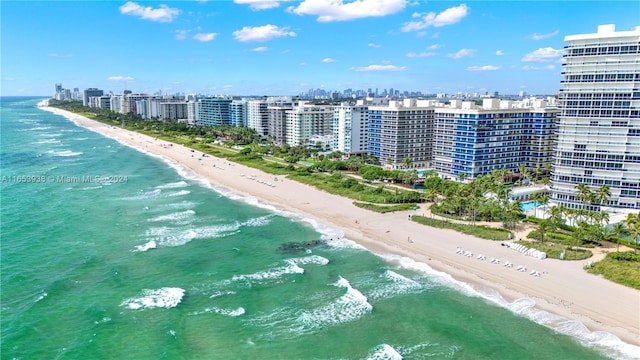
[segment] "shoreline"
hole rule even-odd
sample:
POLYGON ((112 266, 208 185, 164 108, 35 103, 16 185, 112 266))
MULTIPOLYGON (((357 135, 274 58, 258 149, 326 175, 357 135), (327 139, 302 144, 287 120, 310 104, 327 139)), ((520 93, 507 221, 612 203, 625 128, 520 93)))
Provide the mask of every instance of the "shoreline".
POLYGON ((459 282, 461 289, 468 286, 480 295, 535 321, 532 307, 518 312, 517 300, 528 299, 535 301, 535 309, 565 318, 537 322, 563 333, 579 338, 582 342, 599 343, 605 347, 612 339, 596 332, 604 331, 616 336, 634 349, 618 349, 627 356, 638 355, 640 342, 640 292, 587 273, 582 268, 586 261, 569 262, 550 259, 540 260, 501 246, 499 241, 482 240, 450 230, 430 228, 407 220, 412 211, 381 214, 358 208, 352 204, 352 200, 324 192, 281 176, 269 175, 258 170, 208 155, 200 160, 198 152, 191 152, 188 148, 141 134, 95 121, 67 111, 45 106, 46 100, 37 105, 42 109, 65 117, 80 126, 117 140, 124 144, 174 163, 213 185, 242 196, 254 198, 262 203, 315 221, 319 224, 344 232, 344 237, 393 262, 421 271, 419 263, 427 264, 430 268, 448 275, 459 282), (487 257, 501 259, 500 265, 455 253, 458 247, 487 257), (515 269, 519 264, 543 274, 539 278, 515 269), (513 262, 514 268, 503 267, 505 261, 513 262))

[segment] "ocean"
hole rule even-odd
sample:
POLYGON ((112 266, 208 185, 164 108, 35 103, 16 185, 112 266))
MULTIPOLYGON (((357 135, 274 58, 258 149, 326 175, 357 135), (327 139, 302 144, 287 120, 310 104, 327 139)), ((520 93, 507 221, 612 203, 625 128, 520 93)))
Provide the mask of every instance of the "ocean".
POLYGON ((587 331, 582 324, 536 310, 529 298, 507 303, 496 294, 479 293, 445 274, 408 259, 374 254, 323 225, 219 189, 172 164, 75 125, 65 118, 36 108, 39 98, 4 97, 1 101, 1 224, 1 359, 580 359, 633 358, 633 348, 609 334, 587 331))

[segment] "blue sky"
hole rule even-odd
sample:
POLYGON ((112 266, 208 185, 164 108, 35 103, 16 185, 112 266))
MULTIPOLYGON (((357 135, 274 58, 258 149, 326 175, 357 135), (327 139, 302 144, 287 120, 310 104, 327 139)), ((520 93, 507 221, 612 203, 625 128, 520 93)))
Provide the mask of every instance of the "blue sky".
POLYGON ((326 0, 283 1, 273 0, 224 0, 163 2, 141 1, 1 1, 1 95, 52 95, 55 83, 62 83, 65 88, 97 88, 120 93, 124 88, 143 93, 185 93, 253 95, 294 95, 314 87, 329 90, 388 88, 432 93, 479 92, 550 94, 560 89, 561 58, 565 35, 596 32, 599 24, 615 24, 619 32, 640 25, 640 1, 486 1, 326 0))

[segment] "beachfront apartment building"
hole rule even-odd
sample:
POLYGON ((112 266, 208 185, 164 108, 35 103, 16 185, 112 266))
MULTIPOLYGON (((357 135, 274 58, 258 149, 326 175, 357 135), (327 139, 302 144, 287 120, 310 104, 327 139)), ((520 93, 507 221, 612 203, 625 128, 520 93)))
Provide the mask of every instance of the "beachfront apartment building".
POLYGON ((262 99, 247 100, 247 126, 255 130, 261 136, 265 137, 269 135, 269 117, 268 106, 285 106, 291 103, 291 98, 286 96, 282 97, 266 97, 262 99))
POLYGON ((160 113, 158 118, 163 121, 172 120, 186 120, 188 117, 188 111, 187 102, 182 100, 175 100, 173 101, 163 101, 159 103, 160 107, 160 113))
POLYGON ((203 126, 211 126, 230 125, 230 104, 232 99, 224 97, 208 97, 206 98, 199 99, 200 104, 199 109, 199 119, 196 123, 196 125, 203 126))
POLYGON ((423 169, 431 167, 432 155, 432 146, 434 131, 434 109, 441 103, 431 100, 404 99, 403 101, 391 101, 385 106, 369 106, 368 147, 368 152, 379 159, 380 163, 388 168, 394 169, 415 168, 423 169))
POLYGON ((266 99, 256 99, 252 100, 247 100, 247 126, 252 129, 256 131, 258 135, 263 136, 268 136, 268 104, 266 99))
POLYGON ((362 103, 354 105, 347 103, 343 103, 333 107, 332 130, 333 128, 333 140, 332 149, 340 151, 346 154, 362 154, 368 152, 369 107, 362 103))
POLYGON ((200 122, 200 110, 201 104, 199 100, 194 97, 189 97, 187 103, 187 117, 186 119, 188 124, 192 125, 196 124, 200 122))
POLYGON ((118 113, 123 113, 123 95, 121 94, 113 94, 109 97, 111 97, 110 102, 110 111, 118 113))
POLYGON ((104 91, 96 88, 88 88, 83 91, 83 106, 89 106, 89 98, 91 97, 100 96, 104 95, 104 91))
MULTIPOLYGON (((615 31, 615 25, 600 25, 595 33, 566 36, 562 88, 559 95, 558 136, 551 182, 551 201, 572 208, 583 208, 582 202, 577 195, 576 186, 585 183, 594 191, 603 185, 608 185, 611 193, 607 206, 619 209, 640 209, 640 26, 630 31, 615 31)), ((600 207, 586 205, 590 209, 595 210, 600 207)))
POLYGON ((234 99, 230 104, 229 115, 230 113, 230 125, 238 127, 243 126, 247 126, 247 99, 234 99))
POLYGON ((147 94, 135 94, 125 91, 123 95, 123 113, 125 114, 132 113, 137 114, 137 103, 142 100, 146 100, 152 97, 147 94))
POLYGON ((521 163, 528 168, 543 168, 551 161, 554 150, 556 116, 559 110, 554 106, 549 108, 544 100, 535 102, 533 108, 524 108, 522 104, 491 98, 484 99, 481 106, 466 101, 452 100, 448 106, 435 109, 434 141, 433 152, 433 168, 441 177, 456 180, 471 180, 495 170, 504 169, 517 172, 521 163))
POLYGON ((287 104, 268 106, 268 135, 271 141, 278 145, 286 144, 287 120, 287 111, 292 110, 293 108, 293 103, 287 103, 287 104))
POLYGON ((332 135, 331 127, 333 116, 333 110, 330 104, 315 104, 301 101, 290 110, 285 110, 286 118, 286 143, 291 146, 306 145, 315 145, 310 143, 310 139, 320 136, 332 135))

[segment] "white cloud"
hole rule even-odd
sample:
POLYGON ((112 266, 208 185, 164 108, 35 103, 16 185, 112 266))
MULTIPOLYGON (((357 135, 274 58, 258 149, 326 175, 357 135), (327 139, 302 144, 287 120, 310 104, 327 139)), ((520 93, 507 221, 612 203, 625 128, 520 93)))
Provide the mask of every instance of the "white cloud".
POLYGON ((495 55, 499 56, 503 56, 504 54, 505 53, 501 50, 497 50, 495 54, 495 55))
POLYGON ((468 8, 464 3, 458 6, 449 8, 438 14, 432 12, 419 14, 415 13, 411 16, 414 18, 421 18, 420 20, 407 22, 402 26, 401 31, 405 32, 421 30, 430 27, 440 27, 454 24, 459 22, 468 15, 468 8))
POLYGON ((436 44, 432 45, 426 48, 429 50, 435 50, 440 48, 444 46, 440 44, 436 44))
POLYGON ((431 52, 424 52, 418 53, 410 52, 406 54, 407 57, 412 58, 416 58, 429 57, 437 55, 437 53, 431 52))
POLYGON ((161 5, 157 8, 148 7, 144 7, 134 2, 130 1, 119 7, 119 9, 122 14, 136 16, 146 20, 161 22, 170 22, 174 20, 174 18, 178 16, 181 11, 179 9, 171 8, 164 4, 161 5))
POLYGON ((243 5, 248 4, 251 10, 257 11, 262 10, 270 9, 279 7, 281 2, 291 1, 289 0, 234 0, 234 3, 243 5))
POLYGON ((466 71, 495 71, 500 69, 501 68, 499 66, 487 65, 484 66, 471 66, 466 68, 466 71))
POLYGON ((557 30, 547 34, 541 34, 533 33, 535 34, 531 35, 531 39, 536 40, 540 40, 548 38, 555 36, 559 34, 559 31, 557 30))
POLYGON ((381 45, 373 43, 368 43, 368 46, 374 48, 380 48, 381 46, 381 45))
POLYGON ((555 66, 553 65, 539 66, 532 66, 526 65, 522 67, 522 70, 530 71, 545 70, 551 70, 555 69, 555 66))
POLYGON ((63 58, 68 58, 74 56, 71 54, 64 54, 50 53, 46 55, 50 57, 63 58))
POLYGON ((233 87, 233 85, 227 84, 229 85, 225 85, 224 84, 223 89, 229 89, 233 87))
POLYGON ((194 39, 203 42, 208 42, 214 40, 217 34, 215 33, 198 33, 193 36, 194 39))
POLYGON ((289 32, 287 27, 280 27, 268 24, 263 26, 251 27, 246 26, 239 30, 233 32, 233 35, 236 40, 242 42, 249 42, 253 41, 258 42, 265 42, 273 39, 279 37, 287 37, 285 36, 295 37, 297 33, 290 31, 289 32))
POLYGON ((344 3, 344 0, 305 0, 296 7, 292 6, 287 9, 288 12, 298 15, 314 15, 318 16, 317 21, 322 22, 343 21, 369 17, 379 17, 397 13, 405 8, 407 0, 356 0, 349 3, 344 3))
POLYGON ((427 35, 427 32, 425 31, 420 31, 416 33, 416 36, 419 37, 423 37, 427 35))
POLYGON ((360 67, 355 67, 349 68, 352 70, 358 72, 372 72, 376 71, 383 72, 389 72, 402 71, 407 70, 405 66, 383 65, 368 65, 370 66, 360 67))
POLYGON ((336 62, 336 60, 332 58, 325 58, 321 60, 324 63, 331 63, 336 62))
POLYGON ((263 52, 268 50, 268 47, 262 46, 254 48, 250 51, 257 52, 263 52))
POLYGON ((557 50, 550 47, 540 48, 536 50, 531 53, 526 54, 520 61, 527 62, 549 62, 557 60, 563 56, 563 50, 557 50))
POLYGON ((3 78, 3 81, 13 81, 17 80, 13 77, 7 77, 3 78))
POLYGON ((476 50, 468 49, 462 49, 457 52, 458 53, 452 54, 450 54, 446 55, 450 58, 455 59, 457 59, 455 60, 467 57, 471 57, 474 55, 475 51, 476 50))
POLYGON ((306 66, 307 65, 306 62, 302 62, 298 64, 301 66, 306 66))
POLYGON ((289 49, 284 49, 286 50, 282 50, 280 53, 282 54, 286 54, 290 52, 290 50, 289 49))
POLYGON ((189 34, 189 30, 177 30, 173 31, 176 34, 175 37, 178 40, 185 40, 187 37, 188 32, 189 34))
POLYGON ((134 79, 133 77, 127 76, 111 76, 106 79, 109 81, 133 81, 134 79))

